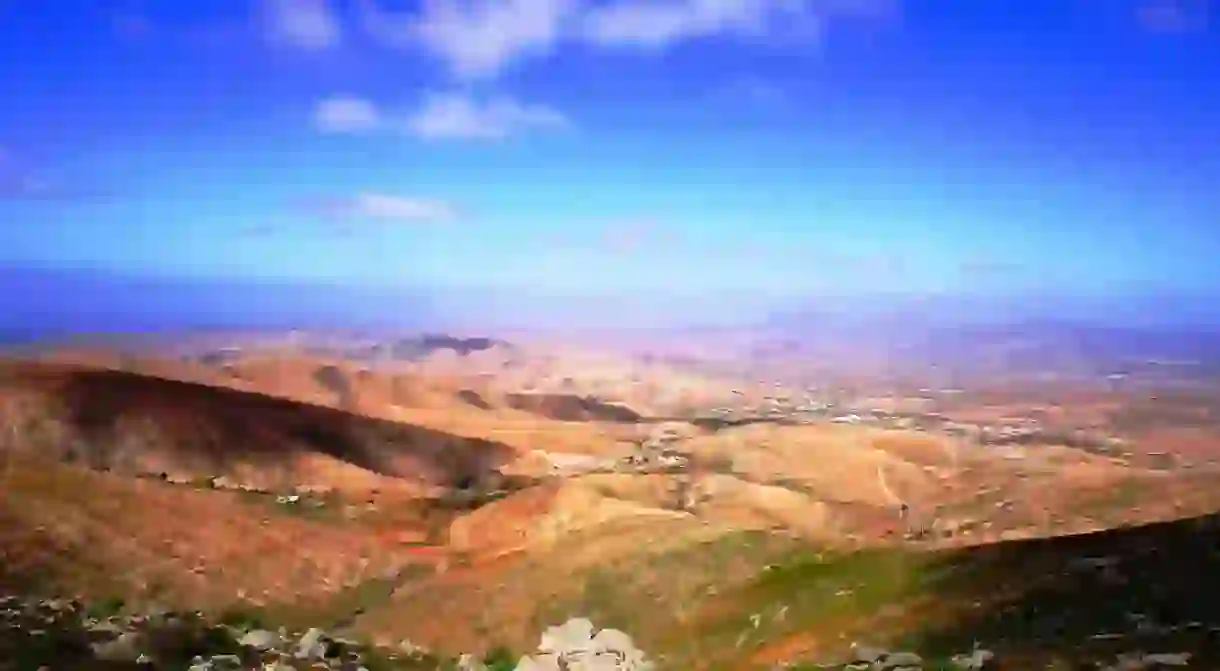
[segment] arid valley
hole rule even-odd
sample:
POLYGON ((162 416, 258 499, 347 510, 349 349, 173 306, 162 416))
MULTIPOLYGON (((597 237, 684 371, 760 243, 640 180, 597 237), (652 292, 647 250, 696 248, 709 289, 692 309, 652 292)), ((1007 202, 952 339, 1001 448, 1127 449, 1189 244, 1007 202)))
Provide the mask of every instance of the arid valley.
POLYGON ((207 0, 0 1, 0 671, 1220 671, 1220 0, 207 0))
POLYGON ((548 628, 577 617, 625 632, 659 669, 847 668, 1144 669, 1167 663, 1214 669, 1220 614, 1210 603, 1220 538, 1220 426, 1213 389, 1133 376, 1053 379, 992 376, 949 388, 911 378, 812 370, 794 353, 735 367, 662 347, 642 353, 635 343, 575 345, 544 338, 405 336, 379 341, 346 336, 214 334, 153 342, 53 346, 13 353, 0 378, 3 466, 0 494, 0 584, 13 599, 12 618, 36 617, 49 601, 73 626, 9 627, 0 648, 14 668, 272 668, 269 649, 251 647, 251 631, 292 643, 306 633, 365 650, 359 661, 286 655, 275 668, 446 668, 443 664, 516 664, 548 628), (122 648, 156 638, 165 612, 192 613, 205 632, 225 631, 234 649, 208 652, 199 635, 159 653, 122 648))

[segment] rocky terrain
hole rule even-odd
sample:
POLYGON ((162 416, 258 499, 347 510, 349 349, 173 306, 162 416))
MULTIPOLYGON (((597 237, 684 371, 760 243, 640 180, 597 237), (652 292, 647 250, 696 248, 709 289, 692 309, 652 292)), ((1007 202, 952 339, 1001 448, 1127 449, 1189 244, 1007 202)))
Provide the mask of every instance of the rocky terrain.
MULTIPOLYGON (((293 670, 368 671, 396 669, 404 671, 497 671, 501 669, 537 670, 595 668, 643 671, 657 666, 623 631, 599 629, 582 617, 543 631, 537 650, 517 658, 505 649, 481 657, 466 653, 446 660, 404 640, 394 647, 377 648, 314 628, 303 631, 262 628, 258 622, 233 612, 211 620, 201 612, 106 613, 75 600, 0 597, 0 669, 86 669, 129 670, 185 669, 189 671, 293 670)), ((976 645, 968 652, 931 660, 913 651, 894 650, 852 642, 841 661, 802 665, 778 664, 775 669, 815 668, 848 671, 920 671, 927 669, 970 671, 1005 668, 994 652, 976 645)), ((1119 654, 1111 664, 1097 663, 1105 671, 1140 671, 1191 666, 1192 652, 1119 654)), ((760 618, 752 617, 751 623, 756 628, 760 618)))
POLYGON ((867 397, 814 403, 773 385, 765 393, 734 380, 582 352, 541 355, 500 340, 414 339, 398 355, 370 345, 313 344, 314 350, 223 350, 223 356, 143 356, 67 350, 0 366, 0 593, 8 594, 6 644, 21 668, 449 668, 513 668, 555 624, 582 618, 631 636, 658 669, 870 668, 875 669, 1215 668, 1214 615, 1192 601, 1214 573, 1217 540, 1209 513, 1220 509, 1220 476, 1204 460, 1141 462, 1139 440, 1088 419, 1114 412, 1114 399, 1081 401, 1058 412, 1027 413, 1009 397, 943 400, 867 397))
POLYGON ((421 652, 375 651, 354 641, 332 636, 316 628, 291 632, 284 628, 264 629, 233 614, 219 621, 206 619, 202 612, 151 612, 140 614, 100 613, 77 600, 37 599, 0 596, 0 669, 188 669, 192 671, 224 671, 246 669, 272 669, 287 671, 297 668, 355 671, 377 668, 440 669, 442 662, 421 652))
MULTIPOLYGON (((496 671, 500 669, 553 669, 593 667, 639 671, 656 665, 621 631, 596 629, 590 621, 577 618, 543 633, 538 650, 518 659, 502 650, 480 658, 468 653, 444 660, 405 641, 394 647, 378 649, 313 628, 303 631, 262 628, 236 614, 209 621, 202 612, 178 613, 164 611, 136 614, 100 613, 75 600, 37 599, 0 596, 0 660, 0 669, 91 669, 124 670, 185 669, 189 671, 293 670, 368 671, 383 669, 442 671, 496 671)), ((917 654, 852 644, 851 661, 842 665, 820 665, 824 668, 912 671, 925 668, 925 661, 917 654)), ((963 671, 977 671, 994 666, 994 653, 977 648, 969 654, 951 657, 950 665, 963 671)), ((1143 655, 1144 666, 1123 669, 1153 668, 1149 662, 1189 660, 1189 654, 1176 655, 1143 655)))

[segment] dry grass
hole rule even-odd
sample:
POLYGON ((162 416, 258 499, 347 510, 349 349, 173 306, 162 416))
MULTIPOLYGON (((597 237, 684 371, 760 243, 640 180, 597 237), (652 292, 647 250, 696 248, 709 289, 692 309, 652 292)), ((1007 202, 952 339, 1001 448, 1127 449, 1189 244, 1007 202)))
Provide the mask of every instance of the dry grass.
POLYGON ((658 643, 652 636, 697 613, 710 588, 726 589, 754 575, 780 547, 792 547, 793 541, 764 534, 757 538, 773 538, 750 551, 739 532, 723 527, 706 527, 690 519, 664 518, 645 520, 633 518, 613 520, 597 527, 570 531, 562 547, 544 551, 520 552, 450 568, 447 572, 418 581, 394 595, 393 601, 357 620, 356 629, 375 640, 395 641, 404 637, 441 649, 482 649, 500 643, 519 650, 533 647, 541 630, 576 615, 590 617, 601 626, 617 626, 630 631, 637 642, 658 643), (465 627, 452 627, 453 622, 467 622, 465 627))
POLYGON ((875 435, 852 427, 811 426, 805 427, 785 427, 751 425, 695 439, 688 443, 690 451, 705 458, 713 457, 731 462, 733 471, 749 479, 761 482, 797 482, 816 499, 847 503, 860 503, 881 507, 897 506, 901 500, 918 500, 930 494, 935 485, 931 476, 916 464, 873 444, 875 435))
POLYGON ((103 474, 18 455, 7 456, 0 495, 0 573, 6 589, 82 595, 98 598, 115 596, 187 608, 218 608, 242 602, 257 604, 320 598, 419 560, 400 545, 356 526, 349 528, 292 515, 228 494, 103 474))

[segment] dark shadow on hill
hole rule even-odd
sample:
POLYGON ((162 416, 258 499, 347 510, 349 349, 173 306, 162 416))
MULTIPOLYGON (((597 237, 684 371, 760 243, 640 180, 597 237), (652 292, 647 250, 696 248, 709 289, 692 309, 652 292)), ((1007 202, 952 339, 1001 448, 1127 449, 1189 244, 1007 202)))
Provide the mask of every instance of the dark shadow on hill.
POLYGON ((506 403, 513 409, 528 412, 558 421, 599 421, 621 423, 639 423, 643 417, 631 408, 617 404, 604 402, 595 398, 563 393, 540 393, 514 393, 505 395, 506 403))
POLYGON ((463 389, 457 393, 457 398, 467 404, 482 410, 491 410, 492 406, 478 393, 469 389, 463 389))
POLYGON ((801 424, 798 422, 777 418, 752 417, 738 418, 733 419, 713 417, 697 417, 685 420, 700 429, 714 433, 727 429, 737 428, 754 424, 771 424, 779 426, 795 426, 801 424))
POLYGON ((920 633, 919 647, 934 655, 969 650, 975 642, 997 653, 998 669, 1090 668, 1114 664, 1121 653, 1191 653, 1191 668, 1220 669, 1220 514, 1200 518, 1068 537, 1002 543, 948 554, 932 564, 936 597, 946 603, 967 605, 966 613, 948 625, 920 633))
POLYGON ((355 393, 350 379, 339 367, 332 365, 325 365, 315 369, 312 376, 315 382, 334 395, 338 406, 343 409, 349 409, 353 407, 355 402, 355 393))
POLYGON ((7 371, 0 388, 42 394, 38 431, 21 442, 51 457, 104 469, 131 470, 143 454, 153 452, 178 464, 222 473, 237 462, 274 467, 304 453, 321 453, 383 475, 424 480, 445 486, 484 478, 513 458, 515 450, 501 443, 457 436, 423 427, 370 418, 327 407, 304 404, 259 394, 121 372, 60 367, 27 366, 7 371))

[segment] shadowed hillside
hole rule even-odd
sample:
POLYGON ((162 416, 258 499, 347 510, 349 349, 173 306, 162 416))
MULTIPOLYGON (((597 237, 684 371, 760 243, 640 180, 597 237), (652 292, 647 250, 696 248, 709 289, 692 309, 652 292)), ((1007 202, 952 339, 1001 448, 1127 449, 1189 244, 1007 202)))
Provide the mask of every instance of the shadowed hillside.
POLYGON ((973 641, 982 641, 1005 662, 998 669, 1051 668, 1094 668, 1094 664, 1113 664, 1118 656, 1139 653, 1190 653, 1190 668, 1220 669, 1220 553, 1220 514, 1198 518, 1071 536, 995 544, 949 555, 932 564, 943 578, 935 582, 938 597, 950 603, 976 603, 980 606, 961 610, 956 617, 921 633, 921 646, 934 653, 968 649, 973 641))
POLYGON ((679 647, 679 656, 698 654, 715 658, 710 668, 771 668, 779 662, 801 662, 793 669, 848 668, 834 663, 849 660, 848 644, 854 640, 872 649, 917 652, 925 661, 916 669, 969 668, 946 661, 979 646, 995 656, 982 669, 1004 671, 1109 669, 1131 671, 1176 667, 1208 670, 1220 668, 1220 611, 1214 599, 1220 584, 1220 516, 1210 516, 1072 536, 1007 542, 936 552, 876 549, 846 554, 798 551, 769 567, 743 588, 726 592, 703 609, 709 615, 692 626, 678 626, 683 638, 703 643, 679 647))
POLYGON ((121 372, 56 365, 14 364, 0 368, 2 445, 96 468, 136 473, 166 473, 192 477, 224 474, 297 483, 310 478, 323 480, 317 484, 340 486, 345 479, 372 482, 381 476, 432 485, 452 485, 482 478, 515 456, 511 447, 490 441, 456 436, 436 430, 365 417, 331 408, 299 403, 253 393, 121 372))
POLYGON ((538 393, 511 393, 505 395, 505 401, 510 408, 535 414, 550 419, 569 422, 598 421, 625 423, 634 423, 641 420, 642 416, 632 409, 623 405, 603 402, 594 398, 562 393, 538 393))

